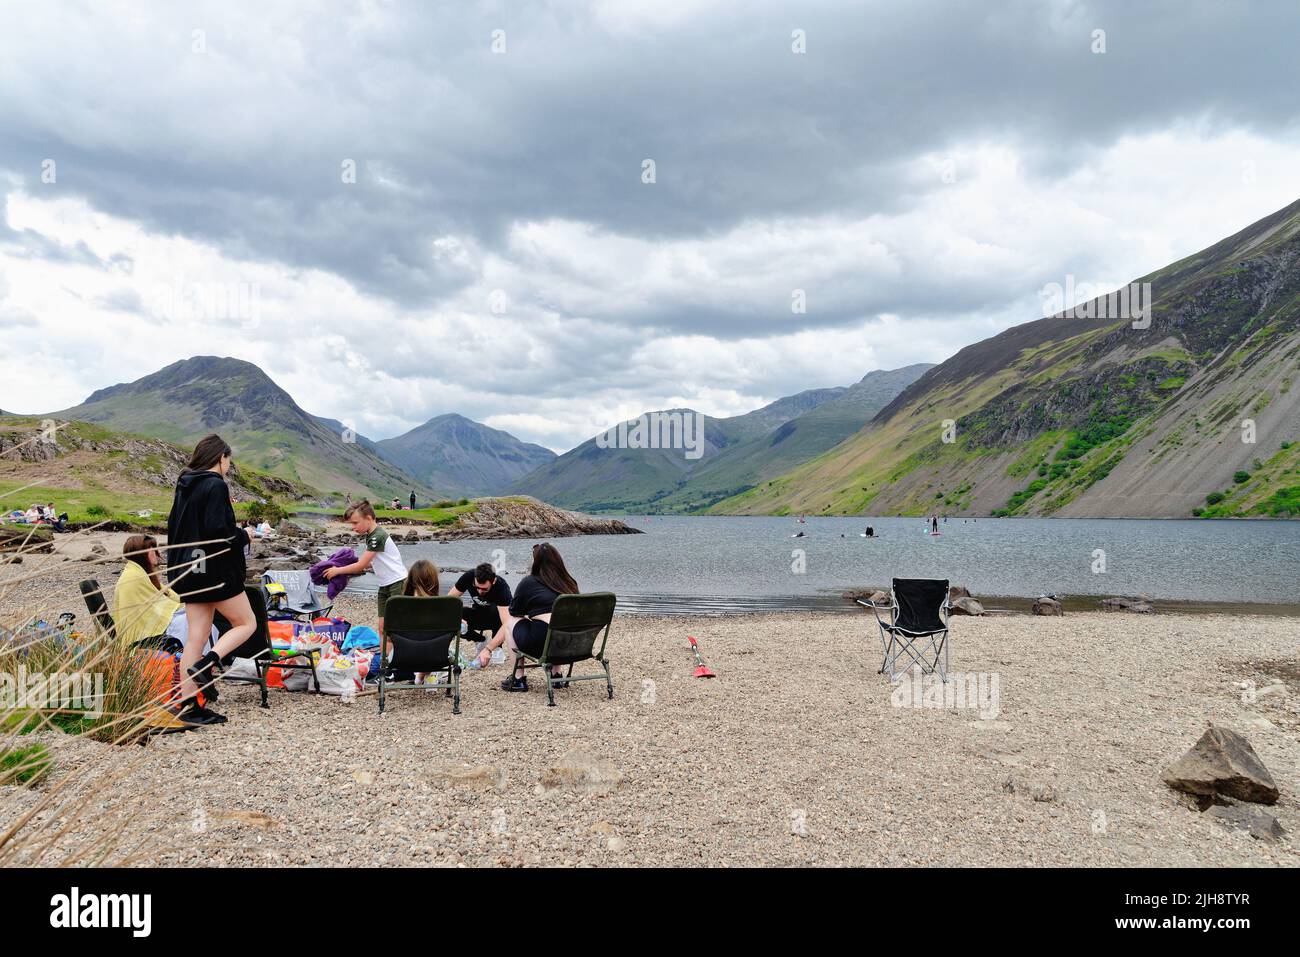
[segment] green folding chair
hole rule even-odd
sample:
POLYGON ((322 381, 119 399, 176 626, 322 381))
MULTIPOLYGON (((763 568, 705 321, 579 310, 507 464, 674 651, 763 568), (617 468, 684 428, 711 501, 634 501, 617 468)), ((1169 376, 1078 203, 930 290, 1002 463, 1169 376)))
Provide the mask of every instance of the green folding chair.
POLYGON ((607 698, 612 699, 614 688, 605 651, 617 597, 610 592, 595 592, 590 594, 562 595, 555 600, 545 642, 540 656, 533 656, 520 651, 516 663, 516 669, 541 668, 547 680, 548 706, 555 706, 554 687, 566 687, 570 682, 604 679, 607 686, 607 698), (573 664, 586 660, 595 660, 603 667, 604 674, 573 676, 573 664), (568 673, 562 678, 552 678, 551 667, 566 665, 568 673))
POLYGON ((380 651, 381 662, 378 685, 379 713, 384 713, 387 693, 394 690, 427 690, 445 688, 447 696, 454 696, 452 714, 460 714, 460 678, 459 653, 461 616, 463 605, 460 598, 447 596, 431 597, 398 596, 390 599, 386 605, 380 651), (389 680, 390 673, 426 673, 426 683, 417 685, 414 680, 389 680), (428 682, 437 673, 443 673, 445 677, 428 682))

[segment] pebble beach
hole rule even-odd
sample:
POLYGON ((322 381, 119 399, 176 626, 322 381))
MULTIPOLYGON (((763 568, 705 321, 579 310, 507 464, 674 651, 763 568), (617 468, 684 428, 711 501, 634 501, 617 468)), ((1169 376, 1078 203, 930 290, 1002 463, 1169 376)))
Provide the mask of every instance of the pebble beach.
MULTIPOLYGON (((118 748, 49 731, 37 732, 56 760, 52 777, 36 787, 0 787, 0 831, 58 787, 64 797, 91 792, 83 823, 45 851, 47 864, 108 832, 119 834, 111 855, 137 865, 731 866, 878 865, 1297 866, 1294 835, 1300 827, 1300 687, 1295 620, 1260 616, 1090 614, 1051 618, 1020 615, 953 619, 951 669, 995 696, 948 703, 928 685, 916 694, 878 674, 881 645, 868 615, 617 616, 609 641, 616 696, 608 701, 602 681, 557 691, 557 708, 547 708, 543 683, 524 695, 501 692, 502 666, 464 675, 461 715, 439 691, 394 693, 381 717, 375 697, 340 698, 276 691, 264 711, 252 685, 227 685, 219 700, 227 725, 152 738, 147 747, 118 748), (1211 721, 1245 734, 1282 791, 1272 812, 1288 834, 1278 843, 1257 840, 1198 812, 1159 779, 1161 771, 1194 744, 1211 721), (687 635, 696 635, 715 679, 696 679, 687 635)), ((5 612, 43 596, 75 610, 75 582, 90 573, 111 582, 118 566, 51 558, 39 582, 4 588, 5 612)), ((355 622, 373 624, 372 598, 344 593, 337 611, 355 622)), ((34 558, 0 571, 0 584, 33 570, 34 558)))

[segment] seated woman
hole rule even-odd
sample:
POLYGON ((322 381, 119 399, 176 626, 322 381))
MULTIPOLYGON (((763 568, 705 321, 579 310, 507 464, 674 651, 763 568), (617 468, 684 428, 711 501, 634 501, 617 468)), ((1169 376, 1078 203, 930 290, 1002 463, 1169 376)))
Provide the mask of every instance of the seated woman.
MULTIPOLYGON (((439 595, 439 570, 435 564, 428 560, 421 559, 416 561, 410 566, 403 586, 402 595, 412 597, 435 597, 439 595)), ((414 677, 417 684, 423 684, 427 673, 416 673, 414 677)))
MULTIPOLYGON (((543 649, 555 600, 562 594, 579 594, 579 586, 568 572, 558 551, 549 542, 533 546, 533 559, 530 574, 521 580, 515 589, 506 620, 498 632, 479 654, 479 668, 486 667, 490 661, 491 652, 504 643, 509 649, 507 659, 511 674, 501 682, 501 689, 508 691, 528 691, 526 678, 517 672, 517 655, 519 651, 536 657, 543 649)), ((551 673, 555 676, 561 675, 561 669, 557 668, 551 673)))
MULTIPOLYGON (((155 537, 147 535, 133 535, 124 542, 123 553, 126 561, 114 593, 111 609, 118 641, 128 647, 141 639, 165 634, 175 638, 183 645, 188 633, 184 608, 175 592, 162 585, 159 571, 161 560, 155 537)), ((217 637, 215 625, 212 629, 212 640, 217 637)))

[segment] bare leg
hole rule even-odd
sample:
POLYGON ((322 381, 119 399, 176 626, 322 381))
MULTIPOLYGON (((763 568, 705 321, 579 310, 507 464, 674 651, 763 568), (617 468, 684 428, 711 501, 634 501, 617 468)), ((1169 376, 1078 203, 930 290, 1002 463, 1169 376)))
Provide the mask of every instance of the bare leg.
MULTIPOLYGON (((256 620, 246 593, 241 593, 215 604, 215 608, 229 621, 232 627, 213 644, 213 649, 219 657, 223 658, 238 648, 251 637, 256 629, 256 620)), ((209 626, 212 617, 209 611, 209 626)), ((193 628, 191 624, 191 638, 193 635, 193 628)))
POLYGON ((203 654, 203 650, 210 638, 214 611, 217 606, 213 603, 185 603, 187 627, 187 636, 182 653, 179 670, 180 674, 182 699, 190 699, 197 695, 198 687, 189 674, 188 668, 193 666, 203 654))

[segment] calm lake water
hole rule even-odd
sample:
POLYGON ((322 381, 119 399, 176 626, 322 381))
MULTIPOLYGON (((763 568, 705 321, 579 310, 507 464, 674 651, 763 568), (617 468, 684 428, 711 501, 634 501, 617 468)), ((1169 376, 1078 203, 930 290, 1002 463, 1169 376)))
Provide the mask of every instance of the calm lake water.
MULTIPOLYGON (((854 608, 839 597, 846 588, 887 585, 892 577, 935 577, 962 584, 988 604, 1014 607, 1045 592, 1076 600, 1071 604, 1095 607, 1095 597, 1144 594, 1158 600, 1300 606, 1300 523, 1281 521, 990 519, 948 521, 933 538, 918 518, 810 518, 801 526, 791 517, 626 517, 644 535, 568 537, 554 540, 583 591, 609 590, 618 594, 620 611, 636 613, 725 613, 741 611, 854 608), (1093 572, 1098 549, 1104 551, 1104 572, 1093 572), (858 537, 868 523, 880 538, 858 537), (800 559, 801 550, 805 573, 793 571, 800 559)), ((502 558, 511 584, 527 571, 533 539, 459 541, 401 546, 407 562, 426 556, 448 571, 502 558)))

